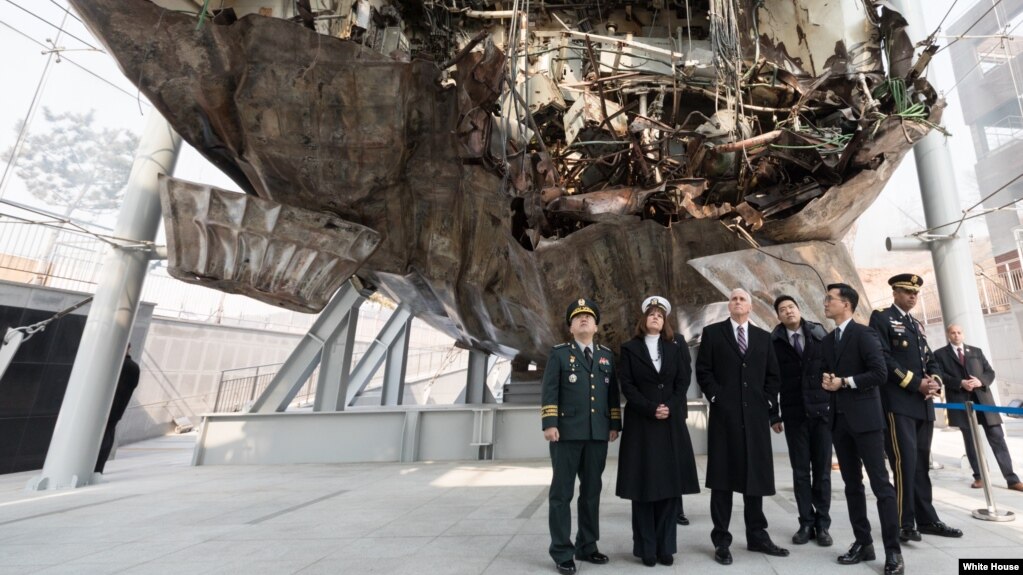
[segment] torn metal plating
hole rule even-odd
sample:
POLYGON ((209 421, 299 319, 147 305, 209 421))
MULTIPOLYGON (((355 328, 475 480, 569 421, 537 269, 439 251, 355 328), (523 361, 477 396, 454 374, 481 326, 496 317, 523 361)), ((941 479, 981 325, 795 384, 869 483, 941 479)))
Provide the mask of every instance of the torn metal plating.
MULTIPOLYGON (((628 336, 635 304, 651 291, 668 296, 684 317, 721 298, 709 266, 698 271, 683 262, 751 247, 840 239, 878 194, 906 151, 939 123, 943 103, 923 78, 927 56, 916 58, 903 18, 883 1, 812 2, 793 0, 669 0, 539 3, 450 0, 442 1, 322 0, 281 8, 227 0, 211 14, 198 17, 180 9, 183 4, 202 10, 202 0, 70 0, 130 77, 187 141, 260 201, 260 214, 284 205, 306 232, 269 227, 259 233, 266 245, 285 245, 272 236, 316 238, 320 258, 339 258, 322 239, 344 228, 338 242, 361 241, 362 250, 329 270, 266 261, 265 265, 294 276, 252 285, 257 272, 237 273, 242 245, 236 241, 204 242, 202 263, 170 260, 179 277, 297 309, 322 308, 325 289, 353 275, 410 305, 419 316, 469 347, 541 361, 549 345, 559 340, 563 303, 584 294, 602 302, 604 342, 614 346, 628 336), (315 272, 316 298, 309 302, 308 281, 315 272)), ((166 218, 196 211, 172 207, 191 185, 169 178, 165 183, 166 218)), ((845 250, 828 248, 819 259, 835 270, 853 270, 845 250)), ((200 224, 205 229, 236 229, 211 210, 200 224)), ((226 206, 230 192, 204 191, 226 206)), ((171 254, 200 253, 184 245, 171 254)))

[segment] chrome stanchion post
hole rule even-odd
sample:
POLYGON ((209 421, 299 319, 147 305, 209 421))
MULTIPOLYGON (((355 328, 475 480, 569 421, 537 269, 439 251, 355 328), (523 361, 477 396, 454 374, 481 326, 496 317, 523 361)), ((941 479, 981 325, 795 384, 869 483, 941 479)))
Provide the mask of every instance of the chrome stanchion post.
POLYGON ((965 405, 970 427, 972 431, 972 439, 977 455, 980 474, 987 505, 986 509, 974 509, 972 515, 975 519, 1002 522, 1015 520, 1015 514, 1010 511, 999 513, 991 491, 984 449, 980 439, 980 431, 972 401, 966 401, 965 405))

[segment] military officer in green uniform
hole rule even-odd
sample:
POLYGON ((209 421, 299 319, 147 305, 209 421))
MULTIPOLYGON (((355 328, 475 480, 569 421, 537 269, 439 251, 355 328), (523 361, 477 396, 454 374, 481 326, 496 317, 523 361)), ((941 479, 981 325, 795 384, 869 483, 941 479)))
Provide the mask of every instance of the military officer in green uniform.
POLYGON ((921 542, 921 533, 949 537, 962 537, 962 531, 948 526, 941 521, 932 503, 932 486, 929 476, 931 447, 935 416, 933 399, 938 396, 942 381, 942 372, 928 344, 923 325, 909 313, 916 305, 923 278, 914 274, 905 273, 893 276, 887 281, 893 290, 893 305, 875 310, 870 317, 870 326, 879 334, 886 361, 887 381, 881 388, 881 398, 887 421, 886 450, 893 473, 899 506, 900 538, 902 542, 921 542))
POLYGON ((573 341, 555 346, 550 352, 543 378, 541 415, 544 437, 549 442, 553 473, 549 496, 549 525, 551 536, 550 553, 560 574, 571 574, 576 572, 575 559, 597 564, 608 563, 608 557, 598 551, 599 527, 599 501, 609 441, 616 441, 622 424, 619 393, 611 350, 593 342, 600 319, 598 307, 589 299, 578 299, 567 308, 566 318, 573 341), (578 530, 575 543, 571 541, 571 503, 577 474, 580 482, 578 509, 578 530))

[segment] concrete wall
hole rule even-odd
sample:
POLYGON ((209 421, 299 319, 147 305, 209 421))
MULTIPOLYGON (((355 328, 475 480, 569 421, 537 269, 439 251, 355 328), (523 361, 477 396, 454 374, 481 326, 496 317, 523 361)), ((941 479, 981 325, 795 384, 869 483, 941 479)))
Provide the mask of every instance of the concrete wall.
POLYGON ((231 369, 284 362, 302 336, 294 334, 207 324, 184 320, 153 317, 145 349, 134 355, 141 368, 140 383, 118 428, 117 441, 119 445, 165 434, 173 430, 175 417, 187 416, 197 426, 200 414, 212 411, 221 371, 231 369))

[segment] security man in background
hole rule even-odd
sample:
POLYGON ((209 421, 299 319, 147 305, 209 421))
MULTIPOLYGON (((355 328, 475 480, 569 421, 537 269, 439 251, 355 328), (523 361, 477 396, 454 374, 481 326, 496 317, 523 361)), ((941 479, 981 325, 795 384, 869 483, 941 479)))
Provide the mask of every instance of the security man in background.
POLYGON ((935 416, 933 399, 939 395, 942 382, 940 369, 928 345, 922 324, 909 314, 916 304, 923 279, 917 275, 905 273, 891 277, 888 282, 893 289, 893 306, 873 311, 869 324, 879 334, 886 361, 887 381, 881 386, 887 426, 886 450, 893 473, 900 510, 900 541, 921 541, 921 533, 948 537, 962 537, 962 531, 945 525, 939 518, 932 504, 932 486, 929 476, 931 447, 935 416))
POLYGON ((573 340, 553 347, 549 354, 542 384, 542 425, 545 439, 549 441, 553 472, 549 495, 549 526, 551 537, 549 551, 559 573, 568 575, 576 572, 575 558, 596 564, 608 564, 609 558, 598 551, 599 527, 599 501, 609 441, 615 441, 622 427, 619 390, 611 350, 593 342, 600 319, 599 308, 589 299, 579 299, 568 306, 565 317, 573 340), (578 528, 575 543, 571 541, 571 505, 576 477, 579 476, 578 528))

